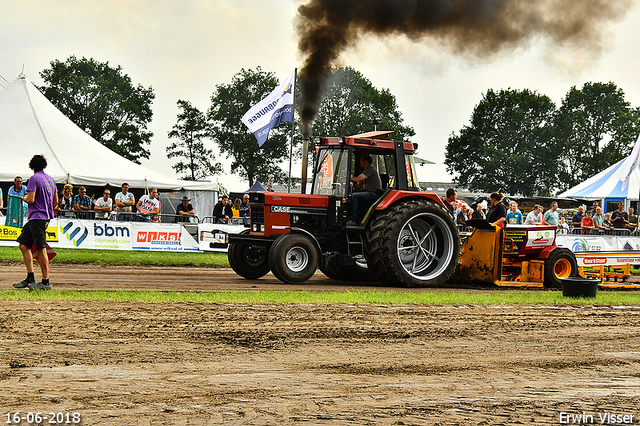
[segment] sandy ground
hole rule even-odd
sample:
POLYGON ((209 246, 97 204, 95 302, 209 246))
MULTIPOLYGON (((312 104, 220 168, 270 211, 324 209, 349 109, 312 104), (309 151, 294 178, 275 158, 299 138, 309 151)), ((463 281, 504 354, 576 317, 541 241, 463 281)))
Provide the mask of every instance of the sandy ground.
MULTIPOLYGON (((424 307, 329 306, 299 305, 294 306, 75 302, 1 302, 0 313, 0 422, 7 424, 7 413, 40 412, 50 420, 51 413, 79 413, 83 425, 374 425, 518 425, 597 424, 608 412, 640 425, 640 308, 424 307), (572 424, 567 416, 587 415, 572 424)), ((270 276, 258 281, 237 280, 231 271, 191 268, 108 268, 53 265, 52 273, 54 288, 100 289, 224 289, 301 288, 310 286, 283 286, 270 276)), ((0 266, 0 290, 7 289, 24 273, 20 266, 0 266)), ((328 281, 318 273, 311 282, 314 289, 345 289, 347 284, 328 281)))

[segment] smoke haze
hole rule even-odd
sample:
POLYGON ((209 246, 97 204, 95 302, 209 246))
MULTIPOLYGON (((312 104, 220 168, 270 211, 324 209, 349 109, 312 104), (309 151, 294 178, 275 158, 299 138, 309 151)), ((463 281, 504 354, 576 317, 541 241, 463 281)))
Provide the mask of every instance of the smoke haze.
POLYGON ((299 37, 299 50, 306 57, 299 74, 302 94, 301 117, 303 125, 303 136, 310 137, 311 124, 317 112, 327 71, 345 49, 355 45, 362 34, 374 34, 380 36, 403 35, 416 42, 429 38, 437 41, 455 53, 485 57, 504 49, 510 49, 520 46, 536 36, 543 36, 560 45, 570 43, 590 49, 597 49, 604 24, 621 18, 635 0, 312 0, 298 7, 296 26, 299 37))

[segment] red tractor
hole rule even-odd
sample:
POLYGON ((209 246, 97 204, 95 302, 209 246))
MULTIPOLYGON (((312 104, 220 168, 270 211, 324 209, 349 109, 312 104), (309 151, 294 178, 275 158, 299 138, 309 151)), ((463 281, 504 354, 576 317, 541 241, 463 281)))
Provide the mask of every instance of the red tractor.
POLYGON ((250 194, 251 212, 250 228, 239 234, 230 234, 228 256, 231 266, 237 274, 249 279, 258 279, 270 271, 280 280, 287 283, 299 283, 308 280, 319 267, 328 278, 356 281, 379 281, 389 286, 420 287, 441 285, 450 277, 458 265, 461 241, 455 224, 442 199, 434 193, 420 192, 413 159, 417 144, 384 139, 392 132, 372 132, 348 137, 321 138, 316 153, 311 194, 256 192, 250 194), (360 157, 368 153, 373 159, 372 165, 379 173, 383 187, 373 204, 365 206, 358 214, 357 226, 347 226, 347 213, 353 190, 349 178, 361 174, 360 157))

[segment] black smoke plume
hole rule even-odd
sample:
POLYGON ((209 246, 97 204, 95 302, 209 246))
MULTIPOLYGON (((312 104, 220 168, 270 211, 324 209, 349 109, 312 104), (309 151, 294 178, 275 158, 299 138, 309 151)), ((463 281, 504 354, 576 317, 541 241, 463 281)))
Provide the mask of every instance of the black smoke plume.
POLYGON ((621 17, 635 0, 311 0, 299 7, 296 22, 299 38, 299 49, 306 58, 299 74, 302 92, 301 118, 303 125, 303 136, 310 137, 310 126, 316 114, 322 94, 324 78, 328 70, 343 50, 355 44, 362 34, 369 33, 381 36, 394 35, 403 35, 416 42, 429 38, 440 42, 456 53, 485 57, 502 49, 517 47, 536 35, 546 36, 560 45, 571 42, 586 46, 596 44, 600 37, 599 29, 603 23, 621 17))

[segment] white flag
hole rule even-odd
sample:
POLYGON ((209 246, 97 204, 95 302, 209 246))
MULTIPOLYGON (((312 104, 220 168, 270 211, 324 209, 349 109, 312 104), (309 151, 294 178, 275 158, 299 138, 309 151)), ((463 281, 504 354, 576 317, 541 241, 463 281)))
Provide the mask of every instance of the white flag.
POLYGON ((276 127, 282 122, 291 122, 293 118, 294 86, 295 72, 294 72, 272 92, 260 102, 252 107, 242 118, 241 120, 255 136, 260 147, 264 144, 268 137, 270 130, 276 127))
POLYGON ((640 161, 640 135, 638 139, 630 156, 626 158, 621 167, 617 176, 619 180, 623 181, 622 188, 620 189, 625 190, 628 185, 630 176, 635 169, 637 169, 640 161))

